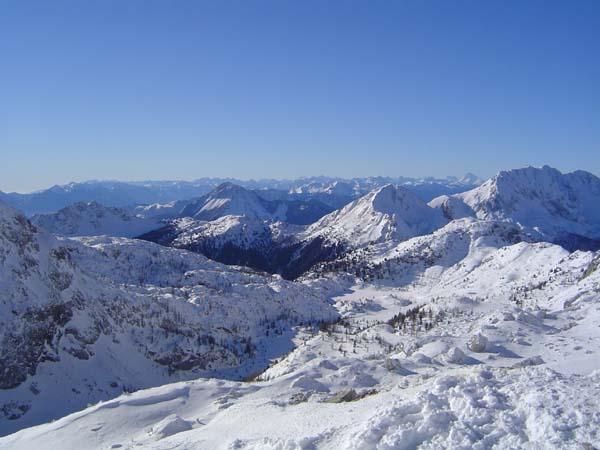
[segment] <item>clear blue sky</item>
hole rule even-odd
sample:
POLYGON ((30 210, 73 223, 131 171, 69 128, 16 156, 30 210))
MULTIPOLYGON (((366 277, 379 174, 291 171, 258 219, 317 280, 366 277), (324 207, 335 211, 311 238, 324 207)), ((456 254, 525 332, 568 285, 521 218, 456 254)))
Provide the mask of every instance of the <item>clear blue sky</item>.
POLYGON ((321 174, 344 176, 381 175, 459 175, 469 170, 486 177, 503 168, 548 164, 563 170, 582 168, 600 175, 600 0, 551 1, 432 1, 426 0, 298 1, 58 0, 48 1, 4 0, 0 6, 0 191, 26 191, 55 184, 88 179, 191 179, 203 176, 266 177, 284 178, 321 174))

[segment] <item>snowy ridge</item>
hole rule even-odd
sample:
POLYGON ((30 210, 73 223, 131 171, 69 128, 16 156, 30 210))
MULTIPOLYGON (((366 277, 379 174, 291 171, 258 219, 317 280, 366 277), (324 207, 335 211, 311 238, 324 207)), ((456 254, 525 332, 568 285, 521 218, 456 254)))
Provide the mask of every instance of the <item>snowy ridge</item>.
POLYGON ((306 276, 312 278, 328 274, 348 273, 367 280, 380 279, 389 279, 396 283, 416 283, 422 278, 431 283, 430 275, 438 276, 442 270, 458 264, 464 265, 469 257, 476 261, 489 251, 521 242, 534 242, 539 236, 527 233, 518 225, 508 222, 487 221, 468 218, 453 221, 430 234, 412 238, 402 242, 357 249, 346 254, 336 260, 317 265, 306 276))
POLYGON ((400 241, 414 236, 428 233, 443 225, 445 221, 440 212, 431 208, 412 193, 404 188, 396 186, 390 184, 375 190, 339 210, 328 215, 309 227, 305 235, 305 239, 314 239, 320 237, 332 242, 342 242, 350 247, 359 247, 371 243, 379 243, 387 241, 400 241))
POLYGON ((53 234, 65 236, 80 236, 107 235, 125 237, 134 237, 160 227, 161 223, 159 216, 145 218, 131 213, 125 209, 112 207, 106 207, 95 202, 80 202, 64 208, 56 213, 36 215, 31 218, 32 223, 45 229, 53 234))
POLYGON ((537 230, 545 236, 545 240, 560 242, 571 237, 588 239, 594 241, 600 241, 600 179, 587 172, 581 171, 564 174, 555 169, 545 166, 541 168, 530 167, 501 172, 476 189, 448 197, 441 197, 430 202, 431 206, 441 209, 447 217, 453 219, 468 216, 489 220, 511 221, 525 227, 537 230))

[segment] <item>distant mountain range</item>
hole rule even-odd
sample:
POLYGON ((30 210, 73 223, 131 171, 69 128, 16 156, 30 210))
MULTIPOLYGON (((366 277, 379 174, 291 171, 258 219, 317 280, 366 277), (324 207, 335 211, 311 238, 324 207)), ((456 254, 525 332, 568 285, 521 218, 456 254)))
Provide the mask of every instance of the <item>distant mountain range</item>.
POLYGON ((483 181, 470 173, 461 178, 449 177, 444 179, 395 177, 373 177, 346 179, 327 177, 313 177, 294 180, 267 180, 249 181, 219 178, 204 178, 193 181, 147 181, 143 182, 91 181, 62 185, 31 193, 0 193, 0 199, 28 215, 54 212, 78 202, 96 202, 106 206, 119 207, 139 205, 163 204, 179 200, 186 200, 204 196, 226 182, 250 190, 261 191, 261 196, 266 200, 304 200, 308 198, 322 201, 335 209, 376 188, 389 184, 405 185, 425 201, 444 194, 453 194, 473 188, 483 181))

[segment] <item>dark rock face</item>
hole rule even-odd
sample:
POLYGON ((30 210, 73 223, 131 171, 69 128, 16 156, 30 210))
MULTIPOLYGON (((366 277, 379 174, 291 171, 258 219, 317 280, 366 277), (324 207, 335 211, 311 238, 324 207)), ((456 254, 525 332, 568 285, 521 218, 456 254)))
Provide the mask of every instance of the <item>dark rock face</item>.
POLYGON ((10 389, 16 387, 26 380, 28 375, 34 375, 39 363, 45 361, 58 361, 58 344, 62 333, 61 329, 73 316, 73 305, 57 302, 38 308, 29 308, 19 321, 14 321, 17 325, 10 331, 4 334, 0 346, 0 389, 10 389))
POLYGON ((295 279, 302 275, 314 266, 319 263, 333 260, 342 255, 346 250, 344 246, 340 244, 332 244, 320 237, 309 241, 298 244, 282 251, 282 256, 290 256, 282 266, 280 274, 285 278, 295 279))

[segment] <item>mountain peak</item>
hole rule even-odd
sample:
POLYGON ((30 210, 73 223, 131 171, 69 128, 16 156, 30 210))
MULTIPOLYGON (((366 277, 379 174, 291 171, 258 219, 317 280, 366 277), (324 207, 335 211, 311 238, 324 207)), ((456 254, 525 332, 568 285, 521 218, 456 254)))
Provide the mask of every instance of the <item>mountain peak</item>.
POLYGON ((195 219, 210 221, 226 215, 239 216, 246 216, 250 218, 262 220, 271 218, 272 214, 266 209, 261 198, 254 192, 230 182, 224 182, 217 187, 212 191, 200 202, 200 206, 196 211, 191 214, 195 219))
POLYGON ((528 167, 503 171, 477 188, 467 192, 433 200, 430 205, 441 208, 447 217, 454 219, 470 215, 483 219, 509 221, 519 224, 524 227, 538 229, 547 235, 547 239, 557 242, 562 239, 583 238, 595 240, 600 239, 600 211, 597 207, 600 202, 600 179, 589 172, 581 171, 563 174, 558 170, 546 165, 542 167, 528 167))
POLYGON ((223 182, 214 189, 209 195, 213 194, 222 193, 247 192, 248 192, 248 190, 241 186, 231 182, 223 182))
POLYGON ((361 246, 369 243, 395 240, 399 241, 414 236, 431 232, 445 223, 440 212, 431 208, 414 194, 405 188, 388 184, 374 190, 342 208, 324 217, 307 229, 308 236, 313 237, 319 236, 332 241, 342 241, 354 246, 361 246))
POLYGON ((394 214, 397 212, 397 208, 403 204, 407 207, 406 202, 423 203, 417 196, 405 188, 391 184, 388 184, 376 189, 366 196, 372 204, 374 209, 385 213, 394 214))
POLYGON ((459 183, 467 185, 479 185, 481 184, 485 181, 479 177, 471 172, 467 172, 465 175, 458 180, 459 183))

